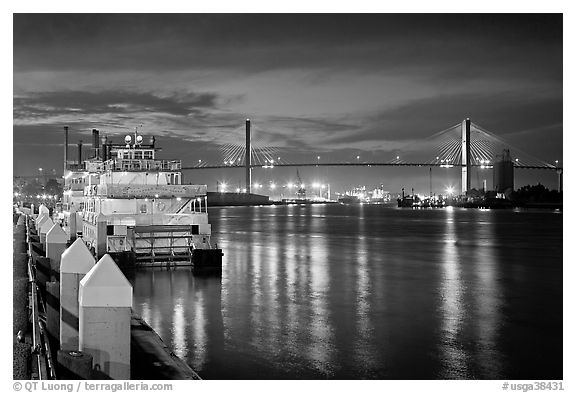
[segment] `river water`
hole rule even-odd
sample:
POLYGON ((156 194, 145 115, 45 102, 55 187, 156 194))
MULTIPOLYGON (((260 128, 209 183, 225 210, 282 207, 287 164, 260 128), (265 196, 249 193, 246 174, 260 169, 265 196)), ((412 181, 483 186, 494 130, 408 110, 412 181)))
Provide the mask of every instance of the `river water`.
POLYGON ((134 286, 134 308, 159 334, 178 356, 184 358, 204 379, 472 379, 562 379, 562 216, 561 212, 463 209, 412 210, 373 205, 313 205, 213 208, 209 210, 214 239, 224 251, 222 277, 193 277, 188 269, 134 271, 128 276, 134 286))

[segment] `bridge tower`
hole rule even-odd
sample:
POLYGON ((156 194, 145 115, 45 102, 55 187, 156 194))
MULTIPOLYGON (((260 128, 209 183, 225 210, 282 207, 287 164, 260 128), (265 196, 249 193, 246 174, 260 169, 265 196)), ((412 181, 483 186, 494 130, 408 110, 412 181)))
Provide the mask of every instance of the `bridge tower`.
POLYGON ((461 158, 462 170, 462 176, 461 180, 462 194, 466 196, 466 192, 470 189, 471 181, 470 153, 470 119, 468 118, 462 122, 461 132, 462 150, 461 158))
POLYGON ((250 119, 246 119, 246 146, 245 167, 245 171, 246 191, 249 195, 251 192, 251 162, 251 128, 250 119))

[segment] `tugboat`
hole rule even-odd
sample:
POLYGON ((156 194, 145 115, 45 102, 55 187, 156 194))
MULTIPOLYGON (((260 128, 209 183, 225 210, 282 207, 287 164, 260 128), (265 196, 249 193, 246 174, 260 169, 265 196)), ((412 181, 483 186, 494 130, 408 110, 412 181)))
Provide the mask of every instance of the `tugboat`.
MULTIPOLYGON (((80 143, 78 164, 67 162, 67 150, 65 154, 65 179, 63 205, 63 226, 69 231, 71 242, 80 235, 97 258, 109 253, 121 267, 190 266, 194 273, 204 273, 221 272, 223 251, 211 242, 211 226, 208 222, 207 203, 207 185, 182 185, 181 160, 157 160, 155 139, 152 135, 146 144, 136 128, 134 134, 126 136, 123 144, 114 144, 104 136, 100 142, 98 130, 93 130, 94 156, 82 162, 80 143)), ((67 149, 67 127, 65 128, 66 138, 65 144, 67 149)))
POLYGON ((402 188, 402 198, 397 198, 398 207, 418 207, 422 204, 418 196, 414 195, 414 191, 412 188, 412 194, 410 195, 405 195, 404 188, 402 188))

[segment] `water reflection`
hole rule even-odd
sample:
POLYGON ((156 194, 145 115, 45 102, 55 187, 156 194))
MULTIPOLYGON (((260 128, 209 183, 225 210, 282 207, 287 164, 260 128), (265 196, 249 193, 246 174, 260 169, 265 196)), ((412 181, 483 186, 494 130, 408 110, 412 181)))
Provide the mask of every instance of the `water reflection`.
POLYGON ((174 270, 139 270, 127 275, 134 287, 134 309, 163 339, 170 348, 179 356, 186 360, 197 370, 203 370, 212 362, 220 363, 219 359, 210 359, 208 348, 221 350, 223 346, 223 329, 221 305, 221 279, 217 277, 193 277, 189 269, 178 269, 174 270))
POLYGON ((222 278, 194 278, 187 270, 134 272, 134 307, 176 353, 181 356, 206 379, 258 379, 385 378, 398 379, 531 377, 522 370, 541 370, 539 379, 561 376, 562 332, 561 307, 562 260, 560 231, 562 218, 554 214, 536 217, 520 213, 488 212, 461 209, 429 210, 388 209, 377 206, 290 206, 269 208, 224 208, 211 211, 214 236, 224 250, 222 278), (534 346, 547 356, 538 357, 526 355, 534 346))
POLYGON ((461 270, 460 263, 464 263, 458 249, 458 236, 455 228, 454 215, 454 209, 447 209, 445 220, 446 225, 445 230, 442 267, 443 275, 441 286, 442 314, 442 335, 440 343, 440 348, 444 365, 442 378, 466 378, 468 374, 467 367, 467 355, 461 346, 459 337, 464 313, 463 294, 464 288, 461 279, 461 270))
POLYGON ((475 266, 476 284, 474 300, 476 314, 474 320, 474 326, 479 350, 475 355, 475 361, 478 372, 477 378, 500 378, 502 370, 502 360, 499 352, 497 338, 500 325, 501 307, 499 277, 497 265, 497 256, 495 252, 496 244, 493 230, 494 224, 484 217, 480 217, 479 224, 474 227, 477 244, 475 248, 474 258, 476 262, 475 266))

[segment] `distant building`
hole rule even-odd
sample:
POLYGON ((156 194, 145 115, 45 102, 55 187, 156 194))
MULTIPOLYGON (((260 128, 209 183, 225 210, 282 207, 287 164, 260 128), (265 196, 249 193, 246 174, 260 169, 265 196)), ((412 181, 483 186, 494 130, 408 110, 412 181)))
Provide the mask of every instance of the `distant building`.
POLYGON ((501 157, 499 155, 496 159, 493 166, 493 180, 494 190, 499 194, 508 194, 514 190, 514 165, 510 156, 510 151, 507 149, 505 149, 501 157))

